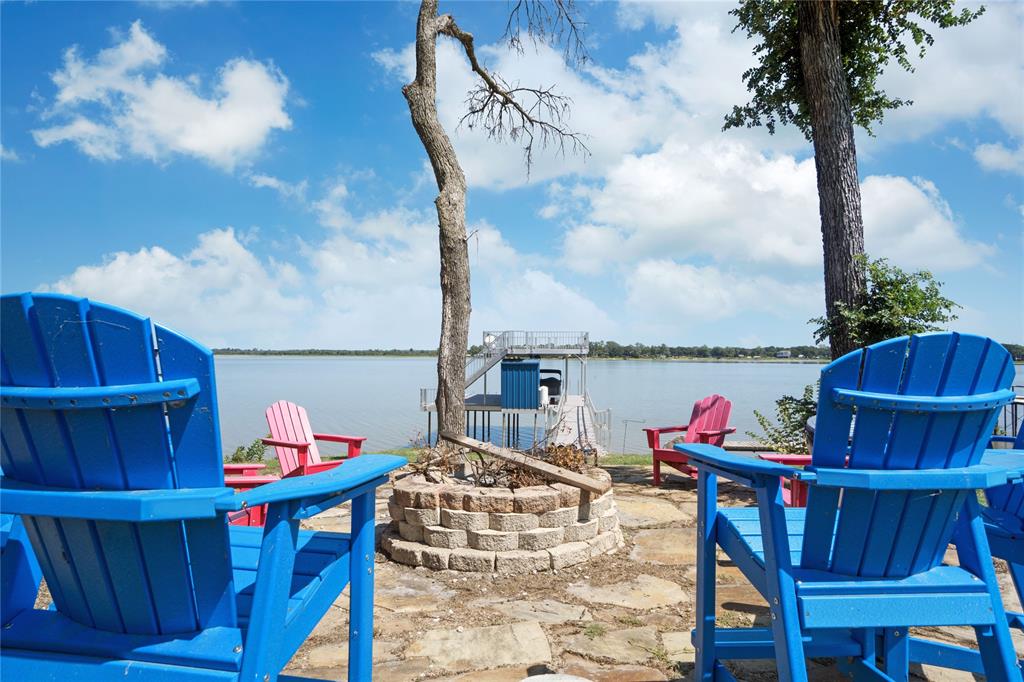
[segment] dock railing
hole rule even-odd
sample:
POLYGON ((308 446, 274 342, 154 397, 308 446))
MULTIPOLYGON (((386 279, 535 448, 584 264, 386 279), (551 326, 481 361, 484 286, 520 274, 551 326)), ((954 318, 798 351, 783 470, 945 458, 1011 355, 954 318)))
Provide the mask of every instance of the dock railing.
POLYGON ((589 353, 589 333, 577 331, 526 331, 508 330, 503 332, 484 332, 485 341, 488 337, 500 338, 505 347, 509 352, 524 353, 539 351, 564 351, 582 355, 589 353))
POLYGON ((597 410, 592 401, 588 391, 584 395, 586 409, 590 412, 592 423, 596 432, 593 436, 594 441, 606 452, 610 449, 611 431, 611 425, 612 417, 610 407, 603 410, 597 410))

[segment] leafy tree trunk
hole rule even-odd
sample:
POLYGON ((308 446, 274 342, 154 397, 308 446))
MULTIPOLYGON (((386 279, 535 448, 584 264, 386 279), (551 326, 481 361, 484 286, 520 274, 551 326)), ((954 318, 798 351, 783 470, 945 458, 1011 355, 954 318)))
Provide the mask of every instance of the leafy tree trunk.
POLYGON ((436 103, 436 43, 438 35, 450 21, 449 17, 438 17, 438 0, 422 0, 417 24, 416 45, 416 75, 414 80, 403 88, 414 126, 431 162, 439 192, 435 204, 439 223, 440 277, 442 296, 442 318, 437 364, 438 378, 436 404, 439 431, 464 432, 465 369, 471 308, 470 295, 470 276, 465 211, 467 187, 465 177, 450 139, 439 122, 436 103))
POLYGON ((830 336, 831 354, 836 358, 856 348, 845 324, 838 320, 838 302, 852 307, 862 299, 865 289, 864 275, 857 263, 857 257, 865 252, 860 192, 850 95, 843 67, 838 16, 838 2, 831 0, 797 2, 800 58, 810 116, 815 157, 824 258, 826 313, 829 320, 836 323, 830 336))

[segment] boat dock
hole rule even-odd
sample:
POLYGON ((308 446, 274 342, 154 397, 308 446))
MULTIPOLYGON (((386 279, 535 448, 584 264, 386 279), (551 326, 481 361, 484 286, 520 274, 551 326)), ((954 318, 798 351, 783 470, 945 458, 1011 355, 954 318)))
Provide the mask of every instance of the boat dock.
MULTIPOLYGON (((609 448, 611 417, 610 410, 596 410, 587 390, 587 359, 589 352, 589 333, 573 331, 508 331, 484 333, 480 350, 466 360, 466 435, 504 447, 527 448, 540 444, 574 444, 588 453, 605 454, 609 448)), ((420 409, 427 414, 427 443, 433 443, 436 438, 432 417, 435 410, 436 389, 424 388, 420 392, 420 409)))

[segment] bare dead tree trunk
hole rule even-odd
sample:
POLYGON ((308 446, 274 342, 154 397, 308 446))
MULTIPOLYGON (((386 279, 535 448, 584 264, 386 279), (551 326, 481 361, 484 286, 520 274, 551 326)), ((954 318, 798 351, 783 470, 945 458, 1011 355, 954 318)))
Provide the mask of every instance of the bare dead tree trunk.
POLYGON ((812 126, 824 259, 826 317, 834 324, 830 339, 832 357, 836 358, 856 348, 845 325, 838 319, 837 303, 855 306, 864 295, 866 283, 856 257, 865 253, 860 191, 850 96, 842 62, 837 2, 833 0, 811 0, 797 3, 801 63, 812 126))
POLYGON ((464 394, 465 369, 471 308, 470 279, 466 225, 466 180, 451 141, 439 121, 436 103, 436 43, 438 35, 451 21, 450 17, 437 15, 438 0, 423 0, 418 17, 416 40, 416 75, 414 80, 403 88, 414 126, 431 162, 439 192, 435 202, 439 225, 440 279, 442 298, 442 318, 437 364, 438 378, 436 404, 439 431, 465 432, 464 394))

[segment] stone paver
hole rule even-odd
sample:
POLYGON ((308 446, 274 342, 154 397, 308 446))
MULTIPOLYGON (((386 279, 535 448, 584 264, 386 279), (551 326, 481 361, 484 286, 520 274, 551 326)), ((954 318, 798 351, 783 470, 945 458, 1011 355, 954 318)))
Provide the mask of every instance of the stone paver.
POLYGON ((627 528, 651 528, 670 524, 683 525, 694 521, 696 517, 681 510, 669 501, 646 495, 625 495, 616 493, 615 500, 619 515, 621 525, 627 528))
POLYGON ((655 668, 640 665, 624 664, 601 664, 570 654, 563 657, 564 661, 563 669, 565 673, 582 677, 592 682, 652 682, 671 679, 661 671, 655 668))
POLYGON ((694 528, 660 528, 640 531, 633 536, 634 546, 630 554, 631 560, 664 565, 681 566, 694 566, 696 559, 696 533, 694 528))
POLYGON ((531 621, 494 626, 428 631, 412 642, 405 652, 407 657, 427 657, 440 669, 452 672, 549 662, 552 657, 548 639, 537 621, 531 621))
MULTIPOLYGON (((348 641, 344 640, 338 643, 324 644, 311 649, 306 656, 306 666, 314 668, 327 668, 347 665, 348 651, 348 641)), ((373 657, 374 663, 398 659, 398 650, 401 645, 397 642, 375 639, 373 643, 373 657)))
POLYGON ((374 595, 375 607, 393 612, 407 613, 431 610, 455 596, 455 592, 446 588, 437 581, 421 573, 398 570, 391 572, 385 577, 381 576, 382 571, 378 571, 378 578, 376 582, 374 595))
POLYGON ((676 583, 654 576, 643 574, 631 581, 611 585, 596 587, 586 583, 570 585, 568 591, 575 596, 590 603, 605 604, 639 610, 644 610, 682 603, 690 603, 691 595, 676 583))
POLYGON ((589 621, 593 619, 588 609, 582 606, 560 602, 555 600, 546 599, 539 601, 510 601, 474 603, 499 613, 511 620, 537 621, 542 623, 555 624, 576 621, 589 621))
POLYGON ((652 657, 659 647, 657 630, 652 626, 647 626, 613 631, 592 635, 585 632, 575 636, 565 644, 565 650, 587 658, 618 663, 636 663, 643 662, 652 657))
POLYGON ((691 631, 679 631, 677 632, 662 632, 662 637, 663 647, 669 660, 675 662, 693 662, 695 659, 695 651, 691 641, 691 631))

